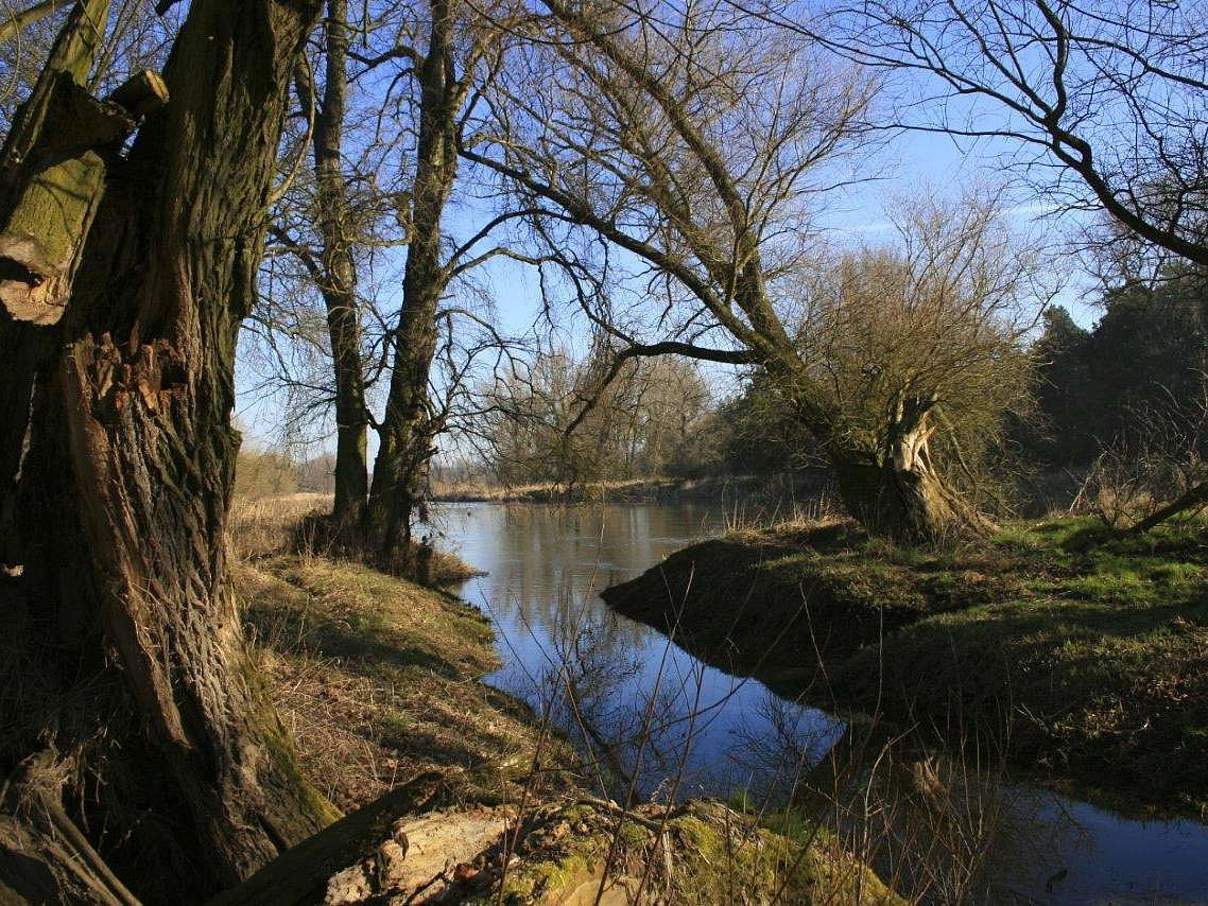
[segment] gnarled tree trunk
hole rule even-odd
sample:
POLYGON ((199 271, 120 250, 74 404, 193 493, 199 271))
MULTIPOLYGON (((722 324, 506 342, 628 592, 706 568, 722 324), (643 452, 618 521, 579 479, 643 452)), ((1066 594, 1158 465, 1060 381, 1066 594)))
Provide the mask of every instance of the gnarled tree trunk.
POLYGON ((933 465, 929 451, 931 402, 915 400, 899 405, 886 436, 880 444, 870 444, 863 448, 852 443, 850 438, 829 442, 829 454, 845 509, 871 534, 887 536, 906 543, 930 543, 947 538, 984 535, 993 528, 992 523, 946 484, 933 465))
POLYGON ((917 463, 906 466, 893 460, 858 451, 832 451, 830 456, 844 508, 871 534, 885 536, 909 544, 934 542, 947 538, 985 535, 993 525, 957 493, 950 489, 928 464, 917 463))
MULTIPOLYGON (((230 425, 236 333, 252 302, 289 75, 318 11, 318 0, 193 0, 164 74, 172 100, 146 122, 126 160, 107 150, 104 191, 80 259, 53 353, 38 363, 27 418, 30 438, 19 477, 21 578, 4 584, 0 762, 6 772, 37 758, 39 795, 51 797, 127 887, 147 902, 195 903, 243 878, 332 819, 335 811, 299 776, 289 739, 265 694, 242 635, 226 561, 226 518, 239 439, 230 425)), ((0 434, 26 433, 27 423, 9 406, 0 434)))

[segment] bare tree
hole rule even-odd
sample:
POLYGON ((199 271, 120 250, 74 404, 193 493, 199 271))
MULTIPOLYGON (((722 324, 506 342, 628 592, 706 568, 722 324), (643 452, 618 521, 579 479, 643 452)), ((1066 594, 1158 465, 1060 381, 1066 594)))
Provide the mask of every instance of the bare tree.
POLYGON ((410 239, 403 283, 403 300, 397 328, 390 333, 391 376, 384 414, 378 430, 380 441, 369 498, 368 535, 384 564, 406 558, 410 547, 412 514, 422 496, 435 439, 447 426, 447 414, 432 396, 431 377, 440 339, 441 305, 452 284, 469 270, 502 254, 533 263, 503 246, 483 246, 498 228, 521 214, 507 211, 486 223, 466 241, 450 249, 442 227, 446 208, 458 177, 458 145, 467 115, 477 103, 479 84, 490 79, 498 57, 500 41, 521 17, 504 4, 491 7, 489 19, 461 0, 429 0, 426 45, 422 49, 402 41, 374 58, 373 62, 400 59, 410 63, 417 82, 415 167, 408 187, 410 239))
POLYGON ((1010 139, 1017 144, 1021 169, 1053 204, 1070 209, 1102 210, 1144 242, 1200 265, 1208 265, 1208 208, 1208 20, 1203 4, 1147 0, 1022 0, 890 0, 853 4, 837 0, 824 15, 825 31, 796 16, 796 6, 763 7, 759 14, 788 28, 813 34, 833 49, 867 66, 921 75, 917 95, 897 124, 964 138, 1010 139))
MULTIPOLYGON (((347 0, 328 0, 324 29, 324 75, 321 91, 316 87, 309 64, 296 67, 294 80, 304 116, 314 117, 311 130, 315 189, 307 212, 315 217, 320 247, 317 252, 295 234, 284 216, 273 230, 273 236, 300 261, 323 300, 332 373, 337 441, 332 519, 335 535, 355 544, 364 525, 368 488, 367 429, 369 421, 365 387, 366 365, 363 358, 361 304, 358 294, 356 251, 368 241, 361 226, 373 216, 354 216, 350 201, 349 176, 346 172, 345 130, 350 76, 348 72, 351 27, 347 0)), ((269 323, 270 330, 281 325, 269 323)))
MULTIPOLYGON (((849 4, 839 0, 827 11, 827 35, 795 16, 793 7, 761 7, 759 16, 790 29, 817 35, 839 53, 869 66, 921 75, 921 97, 908 108, 918 114, 899 125, 966 138, 1008 139, 1018 144, 1020 169, 1048 201, 1066 210, 1102 210, 1116 226, 1089 240, 1113 272, 1132 277, 1141 271, 1161 277, 1163 260, 1173 255, 1201 267, 1208 265, 1208 12, 1202 4, 1146 0, 1027 0, 1023 2, 935 0, 849 4)), ((1208 487, 1194 486, 1160 512, 1169 516, 1208 498, 1208 487)), ((1147 529, 1161 521, 1155 517, 1140 524, 1147 529)))
POLYGON ((485 441, 482 451, 494 474, 508 484, 547 482, 569 485, 586 481, 664 475, 684 459, 709 410, 709 388, 693 360, 670 357, 630 359, 606 387, 600 387, 602 374, 612 366, 612 350, 603 345, 582 361, 576 361, 566 348, 541 349, 536 355, 519 363, 479 393, 492 404, 480 415, 477 432, 485 441))
MULTIPOLYGON (((671 354, 764 368, 799 418, 824 445, 849 511, 870 529, 910 540, 933 538, 950 530, 982 531, 987 523, 945 483, 928 454, 944 390, 921 379, 897 386, 877 431, 868 432, 855 422, 815 357, 819 337, 805 311, 801 276, 816 268, 822 244, 809 228, 810 206, 829 189, 852 178, 850 157, 863 149, 874 86, 857 71, 826 64, 811 42, 761 22, 721 0, 676 11, 642 5, 623 12, 610 5, 569 6, 546 0, 547 17, 497 81, 492 117, 477 125, 461 153, 495 172, 540 213, 534 217, 537 230, 573 274, 595 271, 613 275, 594 282, 573 276, 574 289, 590 319, 616 343, 615 373, 630 358, 671 354)), ((999 303, 984 293, 1011 295, 1025 287, 1010 277, 1005 262, 977 240, 964 246, 949 233, 918 265, 954 267, 931 276, 904 267, 918 288, 930 280, 953 292, 989 332, 999 303)))
POLYGON ((446 234, 442 221, 458 175, 455 135, 479 79, 488 77, 495 42, 505 32, 458 3, 439 3, 426 10, 396 4, 380 7, 355 29, 342 17, 359 11, 329 4, 321 88, 303 67, 294 76, 302 109, 289 159, 309 137, 308 114, 313 109, 314 174, 299 174, 277 210, 274 254, 264 271, 268 291, 254 317, 257 365, 264 387, 285 392, 290 433, 318 428, 334 408, 337 433, 335 524, 344 541, 387 568, 406 568, 413 510, 425 491, 427 464, 437 441, 466 408, 466 375, 477 371, 486 353, 505 354, 510 343, 494 330, 488 305, 476 306, 470 275, 475 267, 509 251, 483 245, 517 214, 494 216, 462 244, 446 234), (372 487, 368 487, 365 448, 366 425, 374 428, 380 440, 372 487), (389 309, 397 298, 394 249, 407 246, 398 312, 389 309), (324 303, 327 327, 320 332, 311 301, 317 290, 324 303), (375 420, 375 391, 385 410, 375 420))
POLYGON ((409 548, 412 506, 420 493, 420 486, 435 431, 428 423, 428 396, 429 374, 437 342, 436 312, 447 283, 441 245, 441 226, 444 210, 456 178, 455 134, 461 109, 470 87, 469 73, 456 74, 454 57, 455 3, 450 0, 431 0, 428 45, 424 53, 411 49, 419 82, 418 136, 411 206, 412 241, 409 246, 403 289, 403 304, 399 325, 392 337, 393 365, 370 497, 370 535, 384 560, 390 561, 409 548))

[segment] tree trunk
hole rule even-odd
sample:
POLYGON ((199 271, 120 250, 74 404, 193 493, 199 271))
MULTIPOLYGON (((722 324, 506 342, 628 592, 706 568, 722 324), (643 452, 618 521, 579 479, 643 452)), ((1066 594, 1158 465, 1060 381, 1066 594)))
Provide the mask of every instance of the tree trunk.
POLYGON ((395 358, 370 497, 370 536, 384 564, 390 565, 409 555, 411 514, 420 498, 437 426, 430 422, 428 384, 437 338, 435 317, 449 278, 441 257, 441 217, 455 179, 458 159, 455 142, 456 111, 459 88, 450 76, 452 13, 448 0, 433 0, 430 44, 420 72, 422 89, 417 164, 413 196, 412 232, 404 278, 403 308, 393 345, 395 358))
POLYGON ((9 771, 35 753, 50 762, 40 783, 133 893, 148 902, 195 903, 237 882, 332 819, 336 813, 299 775, 289 739, 274 713, 243 638, 227 567, 226 520, 239 438, 230 425, 236 333, 252 302, 289 74, 319 10, 319 0, 193 0, 164 74, 172 100, 143 127, 127 159, 111 157, 99 206, 74 280, 55 353, 38 367, 28 420, 29 442, 20 473, 20 537, 24 575, 4 588, 3 700, 0 704, 0 760, 9 771))
POLYGON ((63 0, 43 0, 20 11, 5 10, 0 19, 0 41, 6 41, 11 39, 23 29, 37 22, 58 10, 63 8, 63 0))
POLYGON ((1167 520, 1190 510, 1201 508, 1208 504, 1208 482, 1203 482, 1193 486, 1181 495, 1160 508, 1128 529, 1129 534, 1142 534, 1151 530, 1167 520))
POLYGON ((356 273, 352 250, 355 238, 350 220, 346 186, 342 169, 343 132, 347 89, 347 62, 349 42, 347 0, 328 0, 326 28, 326 70, 324 94, 316 116, 313 145, 323 243, 321 291, 324 299, 335 376, 337 437, 335 491, 332 518, 337 537, 353 543, 364 528, 368 493, 367 420, 356 273))
POLYGON ((829 454, 845 508, 870 534, 886 536, 907 544, 932 543, 948 538, 986 535, 994 525, 947 485, 933 467, 928 449, 929 430, 923 413, 899 422, 890 430, 889 450, 872 452, 841 444, 831 444, 829 454))
POLYGON ((52 129, 56 108, 62 113, 64 94, 85 82, 103 35, 95 23, 106 21, 109 0, 92 0, 74 7, 52 47, 46 64, 30 95, 18 110, 0 156, 0 211, 3 215, 1 242, 11 254, 0 253, 0 353, 5 364, 4 380, 0 384, 0 472, 0 557, 8 567, 20 563, 20 553, 16 527, 17 477, 25 447, 34 380, 39 366, 50 356, 57 342, 53 328, 62 312, 61 297, 75 267, 93 215, 104 172, 104 161, 89 147, 63 161, 63 151, 72 152, 70 136, 55 135, 63 129, 52 129), (57 290, 47 305, 47 290, 57 290))

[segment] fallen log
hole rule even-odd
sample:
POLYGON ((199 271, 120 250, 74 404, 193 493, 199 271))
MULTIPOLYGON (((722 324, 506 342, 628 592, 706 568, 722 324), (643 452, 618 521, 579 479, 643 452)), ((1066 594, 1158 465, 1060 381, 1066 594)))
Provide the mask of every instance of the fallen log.
POLYGON ((328 880, 332 875, 376 849, 383 839, 390 837, 392 823, 401 816, 423 811, 430 807, 445 789, 445 777, 440 772, 430 771, 419 775, 283 853, 238 886, 227 891, 210 901, 209 906, 300 906, 322 903, 328 880))

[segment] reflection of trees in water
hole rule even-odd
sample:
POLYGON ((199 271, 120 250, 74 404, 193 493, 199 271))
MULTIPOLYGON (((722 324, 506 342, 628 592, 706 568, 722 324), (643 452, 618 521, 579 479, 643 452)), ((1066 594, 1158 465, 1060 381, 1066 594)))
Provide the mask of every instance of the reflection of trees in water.
POLYGON ((657 634, 645 626, 614 616, 598 599, 599 590, 628 578, 657 562, 662 556, 700 534, 714 514, 709 508, 685 506, 600 506, 552 507, 516 505, 487 507, 474 511, 467 529, 477 537, 488 539, 492 549, 484 551, 486 563, 473 563, 491 572, 481 585, 496 612, 511 608, 530 627, 552 627, 566 624, 579 608, 591 611, 591 619, 610 626, 618 646, 643 647, 657 634))
MULTIPOLYGON (((727 727, 736 720, 732 713, 721 717, 732 695, 746 683, 749 694, 757 685, 746 679, 727 685, 715 672, 707 695, 701 689, 708 668, 683 652, 666 650, 669 643, 662 633, 614 614, 597 596, 600 590, 653 565, 666 554, 722 525, 724 516, 717 507, 635 505, 559 507, 522 505, 469 508, 463 516, 464 557, 491 574, 476 585, 513 644, 509 684, 536 705, 552 707, 553 719, 589 750, 606 749, 613 773, 627 775, 640 769, 639 787, 646 793, 678 774, 689 746, 696 750, 694 772, 682 781, 694 791, 723 792, 731 779, 751 780, 753 753, 728 750, 746 747, 769 752, 776 747, 759 733, 787 733, 788 718, 777 723, 758 713, 735 732, 719 733, 714 725, 720 719, 727 727), (703 753, 699 737, 714 732, 703 753)), ((787 705, 801 720, 800 733, 818 733, 819 715, 787 705)), ((457 535, 456 515, 452 516, 451 532, 457 535)))
MULTIPOLYGON (((689 736, 706 733, 728 700, 715 672, 707 696, 695 696, 707 668, 676 649, 660 677, 657 668, 669 643, 661 633, 613 614, 597 597, 598 590, 648 567, 692 536, 702 536, 701 523, 720 514, 708 508, 636 506, 556 508, 525 505, 447 509, 443 514, 451 537, 464 539, 463 556, 492 574, 475 587, 488 598, 495 619, 533 628, 546 651, 535 653, 531 643, 516 647, 533 682, 526 695, 539 711, 548 704, 552 721, 597 760, 606 794, 621 799, 642 752, 636 787, 642 795, 664 798, 680 773, 689 736)), ((1059 799, 1048 793, 1003 782, 1000 760, 992 750, 923 753, 907 746, 870 765, 882 751, 879 743, 844 765, 822 815, 811 819, 838 828, 844 844, 876 865, 904 891, 918 892, 921 902, 1059 902, 1094 849, 1094 839, 1059 799)), ((734 680, 747 692, 725 722, 723 740, 692 740, 695 766, 676 790, 677 794, 726 796, 743 790, 754 809, 779 808, 806 784, 820 783, 810 770, 840 734, 843 724, 780 698, 751 681, 734 680)))
POLYGON ((875 725, 856 720, 851 727, 836 719, 823 723, 811 718, 810 712, 768 692, 758 707, 758 717, 746 722, 731 757, 748 772, 742 788, 744 802, 753 810, 775 813, 789 805, 798 818, 786 819, 787 827, 820 824, 834 830, 843 846, 873 866, 897 892, 920 904, 1061 902, 1044 897, 1065 878, 1065 867, 1078 858, 1079 828, 1054 794, 1006 783, 1001 754, 977 747, 952 751, 922 747, 911 734, 891 735, 875 725))
POLYGON ((683 659, 670 657, 669 642, 656 635, 649 640, 655 644, 634 646, 624 634, 613 631, 606 620, 598 620, 598 610, 580 610, 578 623, 573 615, 550 635, 551 666, 545 669, 533 690, 540 710, 573 739, 593 764, 588 775, 599 781, 601 794, 627 801, 631 792, 645 798, 661 787, 669 798, 686 756, 686 745, 694 727, 694 691, 700 668, 690 668, 687 675, 676 668, 683 659))
POLYGON ((843 721, 798 703, 788 701, 765 689, 750 714, 743 714, 734 731, 735 744, 729 755, 734 776, 741 777, 742 791, 762 804, 780 809, 790 801, 811 773, 843 735, 846 727, 843 721))
POLYGON ((485 596, 502 632, 525 635, 509 653, 514 669, 508 675, 527 674, 527 698, 540 708, 550 707, 552 718, 587 749, 602 754, 612 775, 628 776, 640 760, 644 791, 675 770, 693 727, 691 708, 700 667, 693 671, 694 658, 664 651, 668 643, 661 633, 612 613, 597 596, 601 589, 632 576, 722 521, 716 508, 685 506, 636 506, 546 507, 522 505, 469 508, 460 516, 450 507, 450 534, 457 536, 460 517, 465 558, 490 572, 474 589, 485 596), (657 665, 665 660, 670 668, 660 677, 657 665))

